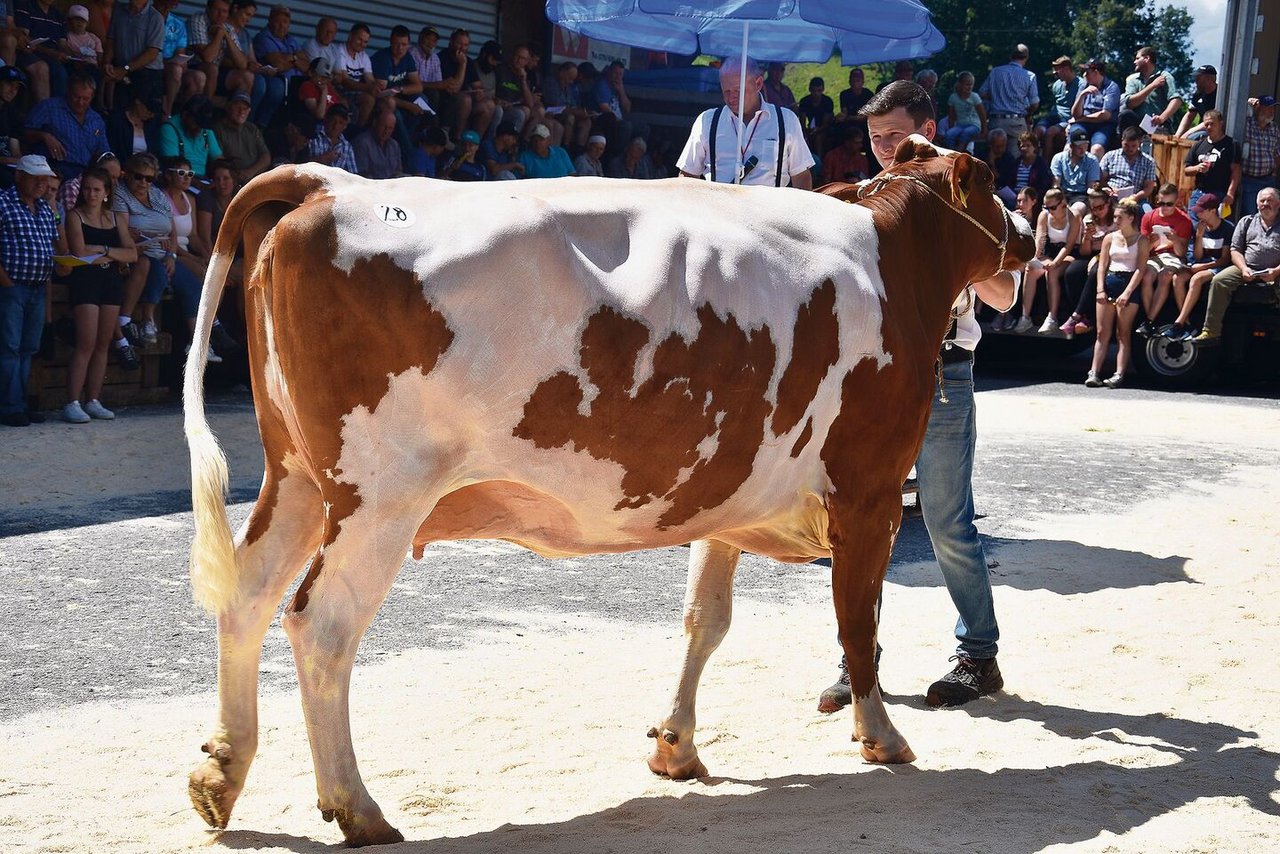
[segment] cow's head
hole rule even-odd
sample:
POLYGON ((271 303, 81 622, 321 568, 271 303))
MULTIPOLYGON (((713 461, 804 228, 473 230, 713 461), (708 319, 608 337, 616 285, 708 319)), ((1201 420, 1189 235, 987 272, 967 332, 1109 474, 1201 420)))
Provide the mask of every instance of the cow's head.
POLYGON ((1007 210, 994 193, 993 174, 987 164, 964 153, 939 148, 920 135, 914 134, 902 140, 895 152, 894 163, 879 176, 860 186, 859 196, 864 199, 875 194, 882 186, 904 180, 919 183, 964 223, 957 223, 952 233, 963 236, 944 249, 946 257, 954 263, 963 264, 968 261, 967 275, 971 281, 986 278, 1000 271, 1021 269, 1034 255, 1034 241, 1030 225, 1018 214, 1007 210))

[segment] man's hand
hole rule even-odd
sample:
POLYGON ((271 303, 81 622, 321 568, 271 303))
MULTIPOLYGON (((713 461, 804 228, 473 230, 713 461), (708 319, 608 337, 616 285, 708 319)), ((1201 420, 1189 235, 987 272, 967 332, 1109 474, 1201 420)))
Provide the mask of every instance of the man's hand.
POLYGON ((46 147, 51 157, 55 160, 61 160, 65 159, 66 152, 64 147, 60 141, 51 133, 44 133, 44 140, 46 147))
POLYGON ((1079 94, 1082 95, 1098 94, 1100 91, 1098 87, 1094 85, 1090 84, 1081 90, 1079 94))

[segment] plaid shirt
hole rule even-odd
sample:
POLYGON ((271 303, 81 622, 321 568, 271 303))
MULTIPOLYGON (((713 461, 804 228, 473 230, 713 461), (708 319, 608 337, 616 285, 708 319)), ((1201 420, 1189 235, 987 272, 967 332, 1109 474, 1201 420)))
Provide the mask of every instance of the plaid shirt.
MULTIPOLYGON (((343 169, 353 174, 360 174, 352 145, 344 136, 339 136, 336 146, 339 152, 337 157, 330 165, 336 168, 343 169)), ((322 131, 309 141, 309 151, 312 158, 316 158, 327 153, 333 147, 325 133, 322 131)))
POLYGON ((16 186, 0 192, 0 264, 13 282, 18 284, 37 285, 47 282, 52 274, 53 264, 52 260, 57 233, 54 211, 43 198, 36 201, 35 213, 19 197, 16 186))
POLYGON ((1141 192, 1149 181, 1157 181, 1157 167, 1152 157, 1139 150, 1136 164, 1131 162, 1125 157, 1122 149, 1113 149, 1104 155, 1101 162, 1101 170, 1108 175, 1110 186, 1115 187, 1133 186, 1135 192, 1141 192))
POLYGON ((1247 153, 1243 160, 1242 167, 1244 174, 1251 177, 1268 177, 1275 173, 1277 155, 1280 151, 1280 129, 1273 120, 1265 129, 1258 126, 1253 116, 1246 116, 1244 142, 1247 153))
POLYGON ((419 46, 415 45, 410 48, 410 53, 416 65, 421 83, 442 82, 442 77, 439 54, 433 52, 429 55, 425 54, 419 46))
POLYGON ((83 122, 73 114, 65 99, 61 97, 53 97, 40 102, 32 109, 27 121, 27 129, 52 133, 65 149, 65 160, 55 162, 63 167, 65 177, 73 177, 80 174, 99 155, 108 149, 105 123, 100 115, 94 109, 87 109, 83 122))

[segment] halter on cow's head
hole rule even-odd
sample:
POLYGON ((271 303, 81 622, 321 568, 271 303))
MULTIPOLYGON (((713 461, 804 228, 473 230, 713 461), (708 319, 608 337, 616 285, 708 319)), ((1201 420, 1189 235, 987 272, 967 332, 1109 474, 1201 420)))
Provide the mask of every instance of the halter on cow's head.
POLYGON ((856 185, 857 201, 869 201, 890 187, 907 183, 921 187, 972 226, 974 240, 967 239, 947 253, 947 263, 968 264, 967 275, 969 281, 984 279, 1006 270, 1020 270, 1034 255, 1034 241, 1030 225, 1017 213, 1008 211, 993 192, 993 175, 987 164, 966 154, 939 149, 921 135, 913 134, 902 141, 896 150, 893 164, 874 178, 856 185))

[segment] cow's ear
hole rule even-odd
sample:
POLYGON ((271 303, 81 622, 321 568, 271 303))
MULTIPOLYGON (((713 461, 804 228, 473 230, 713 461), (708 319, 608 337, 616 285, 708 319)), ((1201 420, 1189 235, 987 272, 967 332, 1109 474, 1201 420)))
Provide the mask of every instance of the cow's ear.
POLYGON ((954 157, 951 175, 951 188, 952 198, 962 207, 966 206, 968 197, 971 193, 983 191, 984 187, 991 183, 991 173, 986 164, 965 153, 960 153, 954 157))
POLYGON ((916 160, 923 160, 938 156, 938 151, 932 144, 917 134, 913 134, 904 138, 895 150, 894 163, 898 164, 916 160))

